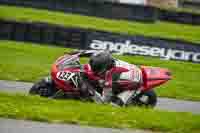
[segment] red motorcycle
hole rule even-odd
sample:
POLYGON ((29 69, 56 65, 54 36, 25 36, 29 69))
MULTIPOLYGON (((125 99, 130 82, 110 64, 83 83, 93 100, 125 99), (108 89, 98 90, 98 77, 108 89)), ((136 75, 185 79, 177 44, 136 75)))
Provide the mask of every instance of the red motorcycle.
MULTIPOLYGON (((51 76, 45 78, 41 80, 33 85, 29 92, 31 94, 35 94, 46 97, 56 98, 63 97, 65 98, 80 99, 82 98, 79 87, 80 80, 82 75, 83 74, 87 75, 91 81, 94 81, 94 88, 89 90, 88 93, 90 93, 86 99, 92 100, 96 102, 101 102, 102 91, 102 87, 98 83, 97 81, 104 80, 100 77, 96 77, 91 73, 93 73, 90 68, 89 64, 85 64, 81 65, 79 61, 80 57, 88 57, 96 51, 90 50, 85 51, 81 51, 70 54, 66 54, 56 60, 56 62, 52 65, 51 72, 51 76)), ((170 73, 168 69, 146 66, 141 66, 137 68, 139 68, 141 72, 138 76, 142 78, 142 83, 137 89, 133 88, 128 80, 119 80, 115 81, 109 80, 113 85, 117 81, 117 90, 119 90, 114 93, 118 100, 113 101, 122 106, 136 105, 155 106, 157 102, 157 97, 154 88, 160 85, 165 83, 172 78, 170 73)), ((111 73, 119 73, 123 72, 123 67, 116 67, 111 73)), ((119 60, 118 60, 120 62, 124 62, 119 60)), ((112 78, 108 76, 107 78, 112 78)))

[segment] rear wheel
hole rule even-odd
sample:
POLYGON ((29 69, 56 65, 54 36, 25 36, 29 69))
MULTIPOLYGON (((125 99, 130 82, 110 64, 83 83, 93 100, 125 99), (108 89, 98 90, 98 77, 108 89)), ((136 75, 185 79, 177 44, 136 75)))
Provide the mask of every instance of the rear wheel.
POLYGON ((130 102, 129 105, 143 106, 148 107, 155 107, 157 103, 157 96, 154 90, 148 90, 150 91, 143 92, 137 96, 133 99, 132 100, 131 104, 130 102))
POLYGON ((52 79, 46 78, 43 79, 33 85, 29 91, 29 94, 34 95, 38 95, 46 97, 52 96, 55 92, 55 87, 54 89, 53 82, 50 80, 52 79))

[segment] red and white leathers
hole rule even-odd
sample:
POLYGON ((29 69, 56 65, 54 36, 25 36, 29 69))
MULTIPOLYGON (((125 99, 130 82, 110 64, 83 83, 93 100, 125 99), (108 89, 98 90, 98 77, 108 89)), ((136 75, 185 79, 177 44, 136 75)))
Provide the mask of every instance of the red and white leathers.
POLYGON ((105 79, 106 83, 105 86, 103 90, 103 98, 105 102, 109 102, 112 92, 113 86, 112 88, 113 83, 112 76, 114 73, 118 73, 120 74, 118 80, 119 81, 118 83, 120 86, 124 84, 127 87, 123 87, 125 92, 126 90, 124 89, 128 89, 127 90, 131 88, 138 89, 142 82, 142 73, 140 69, 135 65, 130 64, 126 62, 119 60, 115 60, 115 66, 108 71, 106 73, 105 79), (129 82, 129 84, 126 83, 129 82))
POLYGON ((89 65, 90 64, 84 65, 84 68, 87 73, 86 74, 89 80, 96 80, 100 82, 104 83, 103 88, 102 97, 102 101, 106 103, 110 101, 113 94, 112 92, 113 84, 113 78, 112 80, 113 74, 114 74, 118 73, 119 75, 118 82, 119 80, 119 85, 126 86, 125 89, 126 87, 128 91, 129 88, 133 88, 137 89, 136 87, 142 83, 142 73, 140 69, 135 65, 130 64, 126 62, 120 60, 116 60, 115 58, 113 67, 108 70, 103 74, 99 75, 93 72, 89 65), (126 83, 128 82, 130 83, 128 84, 126 83), (130 84, 131 81, 132 84, 131 84, 130 84), (130 85, 132 85, 131 87, 130 85), (102 82, 103 81, 105 82, 102 82))

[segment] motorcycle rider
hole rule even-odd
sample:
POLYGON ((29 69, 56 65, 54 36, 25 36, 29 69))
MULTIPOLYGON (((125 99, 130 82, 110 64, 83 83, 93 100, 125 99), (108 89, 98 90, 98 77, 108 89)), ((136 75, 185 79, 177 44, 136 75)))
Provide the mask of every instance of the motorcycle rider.
MULTIPOLYGON (((131 87, 137 88, 141 85, 142 81, 141 76, 141 72, 139 68, 138 67, 128 63, 120 60, 114 59, 109 51, 101 51, 92 55, 89 61, 89 68, 86 69, 91 69, 92 73, 89 73, 93 75, 92 76, 88 76, 86 75, 87 78, 90 77, 100 77, 100 79, 97 79, 99 86, 101 86, 103 90, 102 93, 101 99, 100 101, 104 103, 107 103, 112 102, 113 98, 115 97, 114 92, 117 91, 119 85, 118 85, 117 81, 120 80, 127 80, 131 82, 133 86, 131 87), (120 71, 114 71, 118 69, 116 68, 120 68, 120 71)), ((91 86, 90 80, 89 78, 85 84, 85 88, 88 88, 88 86, 91 86)))

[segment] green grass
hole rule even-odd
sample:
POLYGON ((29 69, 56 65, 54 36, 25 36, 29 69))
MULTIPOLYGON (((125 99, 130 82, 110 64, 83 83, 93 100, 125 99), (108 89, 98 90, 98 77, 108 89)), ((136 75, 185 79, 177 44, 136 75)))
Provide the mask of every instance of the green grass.
POLYGON ((109 105, 99 105, 91 103, 85 103, 77 101, 65 100, 52 100, 44 98, 29 96, 25 96, 21 94, 12 94, 0 93, 0 117, 30 120, 47 122, 60 123, 68 123, 82 125, 86 125, 102 127, 121 128, 129 128, 146 129, 156 131, 172 132, 181 133, 200 133, 200 127, 199 125, 200 121, 200 115, 193 115, 190 113, 180 113, 161 111, 153 109, 137 108, 121 108, 113 107, 109 105))
MULTIPOLYGON (((170 9, 178 12, 183 12, 196 14, 200 14, 200 10, 196 7, 191 6, 187 7, 188 6, 180 8, 170 9)), ((193 0, 181 0, 181 2, 184 1, 195 1, 193 0)))
POLYGON ((83 16, 70 14, 66 14, 57 12, 51 12, 46 10, 42 10, 27 8, 23 8, 8 6, 0 6, 0 19, 17 20, 17 21, 28 22, 43 22, 47 23, 63 25, 69 27, 77 27, 93 29, 109 31, 117 33, 124 33, 132 35, 138 34, 148 36, 159 37, 175 39, 180 39, 193 42, 200 43, 200 26, 194 26, 190 25, 178 24, 162 22, 157 22, 153 24, 149 23, 144 23, 134 22, 119 20, 111 20, 99 18, 83 16))
MULTIPOLYGON (((0 79, 10 80, 29 81, 34 82, 38 80, 44 76, 47 76, 49 73, 51 65, 55 60, 57 58, 65 52, 72 50, 70 49, 54 47, 49 47, 40 45, 36 45, 29 43, 23 43, 8 41, 0 41, 0 79)), ((171 70, 173 75, 173 80, 169 81, 167 84, 160 87, 156 90, 159 96, 176 98, 181 99, 197 100, 200 101, 200 85, 199 81, 200 69, 200 64, 196 64, 184 62, 174 61, 166 61, 148 57, 130 56, 118 56, 116 57, 134 64, 155 66, 167 68, 171 70)), ((81 63, 85 63, 88 59, 84 59, 81 63)))

